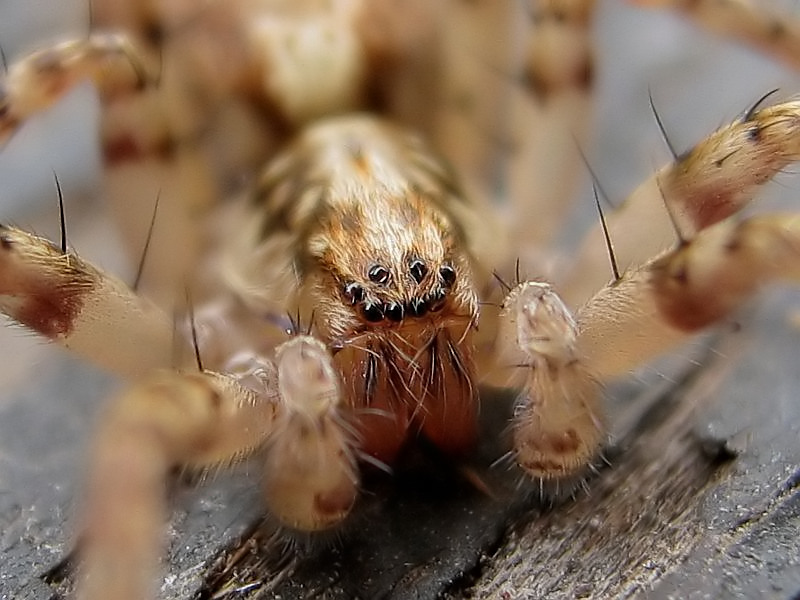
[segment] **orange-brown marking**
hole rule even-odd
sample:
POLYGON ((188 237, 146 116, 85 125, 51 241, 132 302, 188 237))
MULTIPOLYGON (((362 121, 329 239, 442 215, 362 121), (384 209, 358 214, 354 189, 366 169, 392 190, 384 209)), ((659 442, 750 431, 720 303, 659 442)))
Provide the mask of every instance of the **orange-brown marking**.
POLYGON ((326 517, 333 517, 349 511, 355 501, 357 492, 357 488, 349 482, 344 482, 332 490, 314 495, 313 506, 317 512, 326 517))
POLYGON ((697 230, 701 230, 710 226, 726 218, 736 212, 740 207, 735 198, 735 194, 727 190, 723 191, 718 190, 696 195, 684 204, 684 209, 695 225, 697 230))
POLYGON ((122 134, 109 139, 105 140, 103 144, 103 153, 106 163, 113 166, 128 162, 136 162, 150 156, 154 156, 163 159, 169 159, 174 153, 175 149, 174 145, 171 141, 166 139, 161 141, 155 145, 148 147, 144 147, 136 140, 135 136, 128 134, 122 134))
POLYGON ((588 57, 575 71, 570 77, 555 80, 547 76, 534 66, 527 69, 525 73, 524 82, 532 95, 541 102, 545 102, 560 91, 574 89, 585 91, 590 90, 593 85, 595 77, 594 72, 594 65, 588 57))
POLYGON ((571 428, 559 434, 549 434, 545 436, 544 443, 549 449, 558 454, 571 454, 576 452, 580 446, 580 440, 575 430, 571 428))
POLYGON ((0 226, 3 231, 0 236, 0 295, 16 300, 6 310, 7 314, 22 324, 50 338, 66 336, 71 332, 75 319, 82 310, 86 296, 92 289, 94 281, 90 274, 84 272, 72 265, 71 258, 59 254, 47 243, 28 235, 17 240, 14 231, 0 226), (31 243, 43 245, 37 247, 31 243))
POLYGON ((71 332, 75 319, 82 310, 87 288, 55 288, 47 286, 38 286, 33 288, 25 290, 21 293, 26 299, 14 317, 17 321, 50 338, 65 337, 71 332))
POLYGON ((651 270, 652 274, 651 282, 655 304, 668 323, 679 330, 689 332, 697 331, 726 316, 732 308, 731 300, 739 297, 733 290, 717 290, 697 289, 689 271, 686 261, 679 255, 671 254, 653 263, 651 270))

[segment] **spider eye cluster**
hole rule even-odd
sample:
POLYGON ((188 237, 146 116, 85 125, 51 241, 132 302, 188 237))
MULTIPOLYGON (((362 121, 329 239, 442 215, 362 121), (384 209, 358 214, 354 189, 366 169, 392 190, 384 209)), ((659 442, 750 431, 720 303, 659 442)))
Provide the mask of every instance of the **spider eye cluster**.
POLYGON ((408 274, 416 287, 426 282, 430 291, 413 295, 408 301, 403 302, 383 300, 376 294, 370 291, 369 287, 388 288, 395 277, 390 268, 380 264, 374 264, 367 269, 366 277, 374 286, 353 281, 346 283, 342 289, 342 295, 349 305, 357 308, 358 313, 366 322, 376 324, 386 320, 398 323, 408 316, 419 318, 431 312, 437 312, 443 308, 448 291, 456 282, 456 272, 453 266, 447 263, 439 267, 435 281, 428 281, 429 267, 422 259, 414 258, 408 262, 408 274))

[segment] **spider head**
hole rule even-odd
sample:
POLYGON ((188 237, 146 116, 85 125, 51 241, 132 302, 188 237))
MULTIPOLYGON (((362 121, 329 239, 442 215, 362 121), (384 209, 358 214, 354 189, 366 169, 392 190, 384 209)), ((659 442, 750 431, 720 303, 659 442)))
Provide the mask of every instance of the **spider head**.
POLYGON ((411 195, 393 202, 381 202, 381 214, 370 214, 363 209, 366 202, 352 205, 347 212, 336 214, 336 223, 328 224, 309 245, 319 257, 312 277, 317 314, 329 325, 329 339, 342 339, 358 333, 391 329, 407 331, 424 329, 432 324, 439 324, 459 316, 473 319, 477 311, 477 297, 473 288, 469 262, 447 220, 431 206, 430 200, 411 195))

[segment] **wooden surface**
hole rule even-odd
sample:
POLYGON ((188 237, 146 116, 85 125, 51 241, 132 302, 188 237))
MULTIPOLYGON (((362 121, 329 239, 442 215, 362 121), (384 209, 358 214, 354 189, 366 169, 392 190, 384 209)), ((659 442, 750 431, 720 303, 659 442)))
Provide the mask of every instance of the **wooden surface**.
MULTIPOLYGON (((254 529, 261 513, 256 482, 257 465, 248 464, 195 490, 179 489, 169 532, 171 546, 162 598, 540 598, 596 598, 642 596, 657 598, 794 598, 800 593, 800 342, 798 290, 783 289, 769 293, 738 319, 741 330, 726 329, 707 352, 700 345, 609 389, 615 434, 605 464, 572 501, 550 506, 503 464, 488 467, 503 451, 506 406, 498 399, 485 399, 486 437, 474 467, 494 496, 481 493, 454 468, 430 458, 422 468, 415 456, 408 472, 371 482, 359 513, 340 535, 313 541, 293 540, 299 555, 286 553, 285 537, 273 537, 268 524, 254 529)), ((85 448, 99 410, 117 382, 33 340, 2 331, 0 343, 0 598, 50 599, 69 583, 50 585, 40 577, 62 559, 70 547, 69 517, 79 500, 85 448)), ((774 87, 800 91, 800 81, 740 49, 714 41, 657 14, 632 14, 618 2, 601 3, 597 142, 588 155, 612 197, 620 197, 665 158, 647 104, 647 89, 651 88, 676 146, 684 147, 774 87)), ((9 196, 7 180, 33 186, 13 193, 20 203, 38 197, 52 198, 52 161, 30 151, 24 138, 0 155, 0 203, 9 196)), ((117 263, 112 235, 93 205, 83 205, 85 216, 71 203, 70 238, 85 255, 110 265, 117 263)), ((797 182, 787 179, 773 190, 771 204, 797 208, 797 182)), ((17 222, 45 232, 57 230, 45 210, 43 218, 13 215, 17 222)), ((37 133, 47 147, 61 116, 37 133)), ((0 43, 9 25, 0 13, 0 43)), ((589 202, 579 220, 594 219, 589 202)), ((74 141, 75 131, 61 128, 60 135, 74 141)))

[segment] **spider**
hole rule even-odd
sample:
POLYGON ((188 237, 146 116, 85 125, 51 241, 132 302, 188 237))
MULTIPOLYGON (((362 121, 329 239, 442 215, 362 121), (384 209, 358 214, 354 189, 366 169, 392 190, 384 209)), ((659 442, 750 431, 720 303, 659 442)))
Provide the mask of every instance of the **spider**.
POLYGON ((169 2, 161 20, 137 2, 131 15, 112 3, 94 2, 93 27, 124 26, 132 38, 96 33, 12 64, 6 81, 3 132, 10 137, 30 115, 85 77, 95 78, 105 105, 103 147, 114 205, 123 212, 124 234, 133 248, 146 247, 134 285, 124 285, 76 257, 65 238, 55 244, 8 226, 2 232, 5 313, 134 383, 113 404, 97 435, 82 532, 80 584, 86 597, 145 597, 153 585, 164 507, 164 483, 171 466, 212 467, 258 450, 265 453, 264 493, 270 513, 290 529, 325 530, 346 519, 358 495, 360 465, 392 465, 410 439, 420 437, 449 457, 460 458, 475 444, 478 384, 495 382, 521 389, 512 428, 515 459, 531 477, 548 483, 581 480, 606 438, 599 381, 622 374, 707 324, 727 316, 765 279, 792 276, 796 219, 763 217, 735 225, 725 221, 763 181, 790 161, 796 102, 758 106, 652 178, 637 202, 656 233, 619 211, 609 216, 615 271, 594 267, 607 259, 606 246, 597 244, 576 260, 579 277, 555 287, 515 275, 515 258, 537 273, 550 270, 542 251, 560 218, 554 202, 575 166, 573 134, 581 136, 579 119, 569 116, 567 143, 548 142, 545 170, 553 182, 541 207, 529 195, 545 185, 534 171, 536 148, 504 131, 502 100, 525 117, 562 120, 561 109, 581 117, 593 72, 583 44, 584 5, 566 2, 531 10, 544 39, 562 39, 565 64, 553 75, 540 65, 516 72, 494 38, 469 38, 511 8, 446 6, 432 8, 421 2, 391 13, 389 3, 374 3, 354 29, 347 19, 351 3, 333 4, 335 27, 303 15, 301 31, 284 36, 293 19, 289 6, 241 31, 242 17, 228 5, 189 6, 169 2), (509 144, 511 215, 496 218, 510 233, 498 238, 489 199, 498 145, 509 144), (724 190, 707 181, 716 168, 737 180, 724 190), (483 18, 454 20, 461 11, 484 10, 483 18), (441 42, 449 70, 436 71, 441 42), (705 199, 690 205, 684 187, 705 199), (486 82, 511 89, 510 100, 486 82), (478 39, 471 54, 458 43, 478 39), (190 313, 177 325, 171 311, 190 313), (306 324, 285 316, 297 310, 306 324), (232 189, 237 199, 219 202, 232 189))

